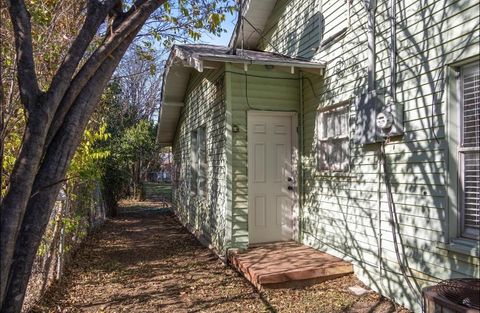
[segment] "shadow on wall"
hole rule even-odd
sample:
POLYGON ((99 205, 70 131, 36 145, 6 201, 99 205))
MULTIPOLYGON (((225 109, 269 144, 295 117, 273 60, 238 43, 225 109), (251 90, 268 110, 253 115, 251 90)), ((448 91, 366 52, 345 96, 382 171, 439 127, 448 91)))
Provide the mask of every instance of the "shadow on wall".
MULTIPOLYGON (((323 38, 324 34, 325 21, 321 12, 315 12, 312 16, 308 17, 309 16, 302 17, 308 20, 300 34, 296 31, 289 33, 286 38, 287 42, 293 42, 297 45, 290 45, 287 50, 287 55, 292 55, 302 59, 303 60, 312 60, 323 38)), ((304 14, 308 15, 308 12, 304 14)))
POLYGON ((305 59, 311 60, 314 56, 324 37, 325 25, 325 21, 322 13, 316 12, 308 21, 306 25, 305 29, 300 38, 299 45, 299 56, 305 59))
POLYGON ((193 77, 191 84, 198 83, 194 89, 189 92, 185 101, 187 105, 182 113, 177 139, 174 144, 174 160, 178 181, 175 177, 174 200, 175 210, 181 221, 190 229, 220 250, 224 250, 226 192, 225 185, 226 177, 224 156, 226 155, 225 148, 225 100, 223 80, 223 75, 217 76, 216 72, 208 70, 193 77), (197 167, 192 166, 192 146, 191 132, 200 127, 205 127, 206 133, 205 142, 197 144, 205 146, 206 164, 199 165, 207 167, 203 172, 207 177, 203 177, 206 193, 192 193, 192 184, 196 182, 199 176, 197 167))
MULTIPOLYGON (((445 71, 449 65, 475 55, 479 29, 478 4, 467 2, 444 3, 440 1, 420 1, 407 8, 403 0, 397 9, 397 46, 397 99, 404 104, 404 136, 386 144, 386 153, 389 175, 386 182, 379 166, 379 144, 356 146, 352 141, 350 145, 350 172, 339 177, 320 176, 315 164, 316 134, 313 123, 307 123, 305 142, 305 193, 304 236, 306 242, 323 250, 329 250, 352 260, 375 289, 381 290, 388 296, 417 309, 421 288, 447 278, 476 277, 480 275, 478 265, 474 265, 471 258, 446 253, 438 248, 438 243, 445 243, 449 240, 448 217, 449 202, 447 186, 448 160, 456 156, 456 151, 448 149, 446 129, 447 120, 445 100, 449 97, 445 71), (416 290, 414 296, 400 271, 394 247, 385 183, 390 184, 397 213, 401 260, 414 276, 410 278, 416 290), (459 11, 468 17, 459 25, 459 11)), ((345 52, 329 62, 343 69, 329 68, 323 82, 319 80, 312 83, 318 95, 312 94, 309 84, 305 84, 305 97, 316 98, 319 105, 331 104, 340 98, 359 96, 365 91, 367 73, 362 65, 365 56, 352 49, 352 42, 345 42, 342 48, 345 52)), ((377 55, 377 76, 380 90, 388 83, 390 74, 388 54, 377 55)), ((377 43, 381 49, 388 49, 389 32, 379 33, 377 43)), ((352 17, 361 21, 366 13, 359 2, 354 8, 352 17)), ((377 19, 388 23, 387 9, 383 7, 377 11, 377 19)), ((365 30, 359 27, 346 37, 365 38, 365 30)), ((316 108, 312 106, 306 116, 314 117, 316 108)), ((351 107, 350 116, 354 121, 355 108, 351 107)), ((366 48, 364 39, 360 44, 366 48)))
POLYGON ((277 11, 275 16, 280 17, 289 16, 285 23, 278 20, 269 21, 270 25, 267 24, 268 31, 263 34, 264 38, 262 45, 266 50, 306 60, 312 60, 324 36, 325 26, 325 20, 322 13, 319 10, 315 0, 305 0, 307 1, 295 2, 283 1, 280 7, 276 8, 277 11), (293 29, 289 32, 275 32, 276 29, 293 29), (303 4, 307 10, 300 8, 303 4))

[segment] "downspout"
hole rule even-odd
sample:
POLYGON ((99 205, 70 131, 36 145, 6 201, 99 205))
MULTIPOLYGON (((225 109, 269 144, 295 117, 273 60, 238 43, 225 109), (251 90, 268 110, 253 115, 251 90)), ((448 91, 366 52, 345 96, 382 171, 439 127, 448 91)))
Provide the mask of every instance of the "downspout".
POLYGON ((303 72, 300 72, 299 89, 300 87, 299 94, 300 99, 299 103, 300 107, 299 118, 299 155, 298 159, 299 175, 299 219, 298 223, 299 227, 299 241, 302 242, 303 222, 304 195, 304 168, 303 164, 304 146, 304 108, 303 85, 303 72))

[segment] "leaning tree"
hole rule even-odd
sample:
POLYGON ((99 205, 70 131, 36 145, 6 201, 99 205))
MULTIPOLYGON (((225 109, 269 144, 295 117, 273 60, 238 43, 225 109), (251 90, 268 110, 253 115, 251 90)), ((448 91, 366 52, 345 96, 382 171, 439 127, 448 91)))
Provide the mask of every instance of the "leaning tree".
POLYGON ((9 177, 8 188, 0 204, 0 312, 20 312, 35 255, 46 227, 59 190, 64 181, 69 164, 81 140, 84 129, 109 80, 129 46, 139 34, 144 38, 150 36, 168 43, 177 36, 187 35, 197 40, 202 30, 219 33, 224 11, 233 9, 229 0, 135 0, 84 0, 85 8, 82 15, 83 23, 64 56, 47 87, 41 87, 38 80, 34 55, 37 48, 33 45, 29 6, 35 5, 33 1, 6 0, 15 42, 17 84, 26 121, 21 147, 9 177))

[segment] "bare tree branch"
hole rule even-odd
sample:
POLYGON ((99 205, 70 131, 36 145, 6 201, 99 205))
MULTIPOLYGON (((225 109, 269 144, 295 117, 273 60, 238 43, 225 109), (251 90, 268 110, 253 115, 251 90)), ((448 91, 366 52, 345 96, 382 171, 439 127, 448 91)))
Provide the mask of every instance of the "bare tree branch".
POLYGON ((133 32, 144 24, 149 17, 159 6, 163 4, 165 0, 152 0, 145 1, 133 11, 130 10, 125 16, 122 22, 111 34, 100 47, 99 46, 80 70, 71 83, 71 85, 64 97, 56 113, 48 134, 46 143, 49 144, 60 127, 65 117, 73 102, 92 76, 107 57, 133 32))
POLYGON ((99 27, 105 19, 115 0, 106 1, 104 4, 91 0, 89 4, 84 23, 78 35, 72 44, 65 58, 56 73, 53 79, 47 94, 47 102, 53 109, 51 113, 53 115, 65 93, 70 85, 71 80, 85 52, 95 35, 99 27))

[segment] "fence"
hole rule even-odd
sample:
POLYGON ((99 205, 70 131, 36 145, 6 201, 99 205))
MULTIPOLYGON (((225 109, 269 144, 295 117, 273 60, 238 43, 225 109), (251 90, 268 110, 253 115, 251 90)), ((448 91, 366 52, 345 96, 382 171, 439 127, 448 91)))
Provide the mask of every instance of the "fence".
POLYGON ((50 220, 37 253, 27 291, 22 312, 28 312, 32 307, 42 296, 50 285, 55 281, 61 279, 63 274, 65 265, 85 237, 91 230, 100 225, 105 221, 106 213, 106 207, 100 186, 97 182, 93 188, 80 187, 75 188, 75 192, 68 194, 63 188, 59 194, 54 208, 51 213, 50 220))

